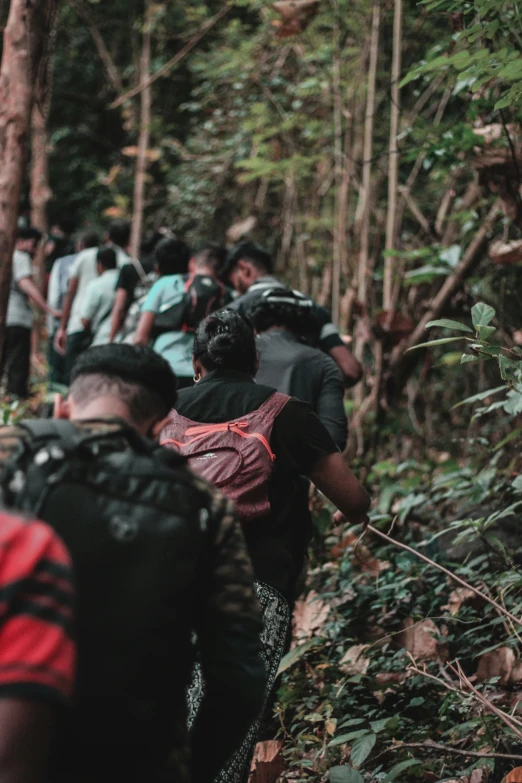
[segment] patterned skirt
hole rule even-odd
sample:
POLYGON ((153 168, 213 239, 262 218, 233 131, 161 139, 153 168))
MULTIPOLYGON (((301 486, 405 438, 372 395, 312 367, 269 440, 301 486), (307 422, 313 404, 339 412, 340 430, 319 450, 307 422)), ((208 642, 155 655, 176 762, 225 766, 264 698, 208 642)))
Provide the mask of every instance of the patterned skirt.
MULTIPOLYGON (((263 630, 261 636, 262 647, 261 654, 266 667, 267 679, 263 709, 258 719, 251 724, 241 745, 215 780, 215 783, 247 783, 262 715, 268 702, 275 683, 280 662, 284 654, 290 625, 291 614, 288 602, 276 589, 264 583, 255 581, 255 590, 261 609, 263 620, 263 630)), ((200 666, 196 664, 194 669, 192 682, 187 693, 189 715, 188 722, 190 727, 193 723, 203 697, 204 687, 200 666)))

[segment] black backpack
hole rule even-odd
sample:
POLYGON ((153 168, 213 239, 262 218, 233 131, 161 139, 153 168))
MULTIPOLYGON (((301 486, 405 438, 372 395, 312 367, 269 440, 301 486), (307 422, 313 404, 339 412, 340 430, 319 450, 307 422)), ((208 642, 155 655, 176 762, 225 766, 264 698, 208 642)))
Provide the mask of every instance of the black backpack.
POLYGON ((99 746, 108 741, 128 747, 156 747, 159 755, 172 738, 167 735, 175 709, 184 709, 184 691, 192 660, 190 634, 209 541, 211 494, 196 483, 183 458, 144 439, 131 428, 123 426, 111 432, 82 429, 67 421, 33 420, 19 423, 29 436, 22 448, 6 461, 1 483, 5 504, 44 520, 58 533, 71 553, 78 587, 77 625, 79 654, 76 719, 70 723, 70 741, 99 746))
POLYGON ((222 283, 207 275, 196 275, 186 279, 184 295, 180 295, 179 300, 166 310, 156 314, 153 330, 153 334, 155 338, 162 334, 174 331, 195 331, 199 323, 209 314, 223 307, 226 302, 227 292, 225 287, 222 283))

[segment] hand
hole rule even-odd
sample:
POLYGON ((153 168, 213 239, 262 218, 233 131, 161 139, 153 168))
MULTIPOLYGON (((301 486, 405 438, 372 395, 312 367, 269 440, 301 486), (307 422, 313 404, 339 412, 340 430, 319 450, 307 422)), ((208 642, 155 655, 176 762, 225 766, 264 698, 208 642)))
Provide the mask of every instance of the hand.
POLYGON ((364 532, 366 530, 370 521, 368 515, 364 515, 364 517, 356 520, 348 520, 344 514, 338 509, 333 516, 333 520, 334 524, 339 525, 349 523, 356 525, 361 524, 364 532))
POLYGON ((62 312, 54 309, 51 309, 50 311, 50 315, 57 319, 61 319, 62 315, 62 312))
POLYGON ((54 340, 54 348, 59 354, 64 355, 66 351, 67 335, 65 329, 61 326, 57 331, 54 340))

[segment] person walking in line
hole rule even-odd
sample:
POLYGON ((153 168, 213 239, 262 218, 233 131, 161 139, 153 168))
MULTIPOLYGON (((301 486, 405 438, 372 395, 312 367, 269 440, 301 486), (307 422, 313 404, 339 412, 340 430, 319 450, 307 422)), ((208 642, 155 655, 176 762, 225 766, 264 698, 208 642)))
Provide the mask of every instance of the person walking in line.
POLYGON ((253 575, 241 529, 231 505, 219 492, 188 470, 184 459, 155 443, 176 400, 176 379, 167 362, 147 346, 108 344, 87 349, 74 364, 68 398, 56 397, 55 420, 31 420, 0 429, 0 483, 6 504, 28 513, 38 507, 40 516, 61 536, 71 554, 78 586, 78 667, 76 695, 71 716, 58 728, 51 752, 47 779, 53 783, 144 783, 210 783, 241 741, 245 725, 256 717, 262 706, 266 676, 260 653, 261 620, 253 589, 253 575), (188 737, 186 692, 194 662, 193 632, 197 632, 199 653, 206 690, 199 714, 188 737))
POLYGON ((115 296, 115 288, 118 276, 116 251, 111 247, 98 249, 97 256, 97 266, 98 278, 90 282, 87 288, 81 315, 82 325, 91 339, 92 346, 105 344, 109 342, 111 323, 111 317, 115 296))
POLYGON ((304 336, 308 335, 317 327, 312 312, 312 300, 287 288, 274 288, 265 290, 248 315, 257 333, 256 343, 259 357, 259 365, 255 382, 275 388, 279 391, 309 403, 328 431, 338 448, 343 451, 347 442, 348 425, 344 407, 344 387, 342 375, 337 365, 328 355, 303 341, 304 336))
MULTIPOLYGON (((264 618, 263 652, 268 674, 266 701, 274 684, 282 655, 286 649, 298 576, 302 570, 310 533, 307 497, 303 495, 300 477, 306 474, 352 524, 364 523, 370 503, 369 496, 347 465, 328 432, 309 405, 254 382, 258 365, 254 330, 247 318, 229 308, 213 314, 200 323, 195 335, 193 361, 196 385, 180 391, 177 402, 160 437, 161 443, 187 457, 192 468, 216 486, 235 503, 243 528, 256 579, 256 588, 264 618)), ((243 783, 247 776, 258 727, 256 720, 252 725, 239 752, 219 774, 218 783, 243 783)))
POLYGON ((35 305, 41 310, 56 318, 60 317, 61 313, 48 305, 34 281, 32 275, 32 261, 42 234, 35 228, 19 228, 13 258, 12 281, 9 297, 6 318, 5 334, 0 371, 0 379, 6 373, 6 393, 15 398, 24 399, 29 396, 29 386, 31 343, 31 335, 33 324, 33 313, 31 304, 35 305))
MULTIPOLYGON (((240 296, 229 307, 246 315, 257 301, 265 290, 276 287, 281 287, 282 283, 273 275, 273 260, 268 252, 254 242, 244 242, 233 248, 221 273, 224 280, 229 280, 240 296)), ((359 382, 362 376, 362 367, 345 345, 336 326, 332 323, 330 313, 323 307, 314 302, 312 310, 317 326, 311 335, 312 345, 319 348, 333 359, 339 367, 343 375, 345 386, 349 388, 359 382)))

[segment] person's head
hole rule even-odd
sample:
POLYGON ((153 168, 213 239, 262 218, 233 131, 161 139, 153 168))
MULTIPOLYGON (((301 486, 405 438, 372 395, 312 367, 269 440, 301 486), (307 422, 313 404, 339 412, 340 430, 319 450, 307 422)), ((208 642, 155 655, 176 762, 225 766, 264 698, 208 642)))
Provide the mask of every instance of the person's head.
POLYGON ((54 414, 56 418, 82 420, 119 417, 123 419, 143 435, 156 439, 164 426, 169 413, 176 401, 176 377, 167 361, 149 347, 124 344, 108 344, 90 348, 81 354, 73 367, 68 397, 64 400, 59 394, 56 398, 54 414))
POLYGON ((257 333, 262 333, 272 328, 277 327, 283 328, 291 332, 298 338, 309 336, 317 330, 317 323, 312 311, 313 303, 311 299, 296 291, 282 287, 276 287, 265 290, 260 298, 253 306, 248 315, 257 333))
POLYGON ((30 226, 26 227, 18 228, 16 243, 16 249, 28 253, 31 257, 35 254, 38 244, 42 237, 42 233, 34 227, 30 226))
POLYGON ((128 221, 121 219, 116 219, 111 221, 108 227, 107 234, 109 241, 113 244, 125 250, 129 246, 131 227, 128 221))
POLYGON ((224 278, 228 279, 239 294, 244 294, 257 279, 272 273, 273 269, 273 262, 269 253, 260 246, 252 242, 242 242, 230 251, 222 274, 224 278))
POLYGON ((193 364, 196 375, 204 376, 208 372, 215 370, 231 370, 241 372, 254 378, 258 367, 258 359, 256 347, 254 330, 249 320, 236 311, 225 309, 210 315, 199 324, 195 334, 193 354, 193 364))
POLYGON ((84 249, 96 247, 100 246, 101 242, 100 236, 97 231, 91 230, 87 230, 80 235, 77 241, 76 246, 78 252, 84 249))
POLYGON ((188 270, 188 266, 190 258, 190 249, 186 243, 181 240, 173 238, 165 238, 158 243, 154 252, 154 257, 157 273, 161 276, 177 274, 186 274, 188 270))
POLYGON ((217 243, 207 243, 198 249, 190 260, 189 271, 195 274, 205 274, 215 278, 219 276, 220 271, 224 266, 227 256, 227 251, 224 245, 217 243))
POLYGON ((60 215, 56 219, 52 221, 51 230, 51 234, 54 234, 58 236, 68 237, 74 232, 75 226, 74 219, 66 215, 60 215))
POLYGON ((99 249, 97 253, 97 270, 99 275, 103 274, 105 271, 114 270, 117 266, 117 259, 115 250, 111 247, 105 247, 99 249))

